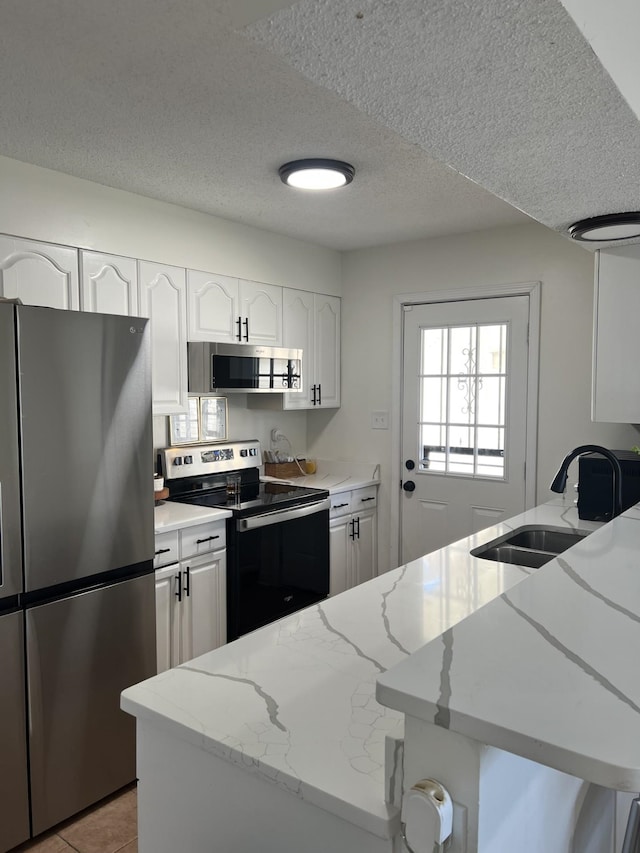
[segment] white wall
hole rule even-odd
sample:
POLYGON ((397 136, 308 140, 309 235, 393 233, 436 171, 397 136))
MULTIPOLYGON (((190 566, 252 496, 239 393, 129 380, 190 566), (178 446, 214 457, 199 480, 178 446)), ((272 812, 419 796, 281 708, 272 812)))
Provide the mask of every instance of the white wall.
POLYGON ((317 292, 341 296, 341 253, 269 232, 76 178, 0 156, 0 233, 106 252, 317 292))
MULTIPOLYGON (((341 253, 311 244, 80 179, 0 156, 0 233, 143 259, 300 289, 337 295, 341 295, 341 253)), ((257 438, 268 448, 270 429, 276 426, 285 432, 298 452, 304 452, 306 440, 306 414, 302 412, 267 412, 247 410, 245 394, 229 398, 230 439, 257 438)), ((154 418, 154 445, 160 447, 168 445, 168 422, 166 418, 154 418)))
POLYGON ((319 457, 338 454, 341 458, 381 462, 382 470, 379 509, 380 571, 397 563, 390 535, 391 490, 398 487, 390 481, 392 458, 397 449, 391 446, 391 431, 371 430, 371 411, 392 409, 392 383, 399 381, 392 373, 392 299, 394 294, 466 288, 529 281, 542 281, 537 486, 537 501, 552 497, 547 488, 562 458, 572 448, 583 443, 598 443, 613 448, 629 448, 640 441, 636 429, 627 425, 593 424, 590 419, 592 316, 594 255, 541 226, 534 223, 445 238, 411 242, 347 253, 344 260, 343 295, 342 408, 334 413, 310 413, 308 417, 308 451, 319 457))

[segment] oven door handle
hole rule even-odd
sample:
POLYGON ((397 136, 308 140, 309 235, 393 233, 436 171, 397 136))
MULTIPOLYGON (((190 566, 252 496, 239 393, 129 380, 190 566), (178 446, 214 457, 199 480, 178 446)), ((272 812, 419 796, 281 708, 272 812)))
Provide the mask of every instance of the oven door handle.
POLYGON ((244 519, 238 519, 236 523, 236 528, 238 532, 245 532, 254 529, 281 523, 291 520, 299 519, 322 511, 330 509, 330 497, 324 500, 284 510, 270 512, 254 516, 244 519))

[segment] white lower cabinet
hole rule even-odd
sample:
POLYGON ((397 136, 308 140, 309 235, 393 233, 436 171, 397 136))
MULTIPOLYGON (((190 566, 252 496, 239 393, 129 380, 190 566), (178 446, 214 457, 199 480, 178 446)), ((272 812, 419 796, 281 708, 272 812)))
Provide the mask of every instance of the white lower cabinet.
POLYGON ((372 578, 377 575, 377 486, 371 486, 362 489, 335 494, 331 498, 330 547, 330 595, 335 595, 372 578))
POLYGON ((226 570, 225 521, 189 527, 156 536, 156 561, 162 561, 163 556, 169 558, 175 554, 173 543, 177 540, 178 551, 183 555, 195 548, 201 552, 156 569, 156 620, 158 673, 219 647, 226 642, 226 570), (208 552, 201 553, 208 546, 208 552))

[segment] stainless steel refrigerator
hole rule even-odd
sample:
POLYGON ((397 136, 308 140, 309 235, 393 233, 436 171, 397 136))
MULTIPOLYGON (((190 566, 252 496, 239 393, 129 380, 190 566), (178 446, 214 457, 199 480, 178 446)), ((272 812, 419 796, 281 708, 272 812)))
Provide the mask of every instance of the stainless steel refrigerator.
POLYGON ((27 307, 0 301, 0 851, 5 851, 59 822, 135 779, 135 721, 118 709, 121 690, 156 673, 153 556, 153 454, 152 450, 149 330, 145 319, 27 307))

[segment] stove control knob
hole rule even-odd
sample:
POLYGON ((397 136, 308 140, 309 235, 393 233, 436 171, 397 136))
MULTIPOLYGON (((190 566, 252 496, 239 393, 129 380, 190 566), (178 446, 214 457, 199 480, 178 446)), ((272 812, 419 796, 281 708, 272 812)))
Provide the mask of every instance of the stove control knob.
POLYGON ((240 450, 240 456, 243 457, 247 457, 248 455, 248 450, 245 448, 244 448, 240 450))
POLYGON ((256 456, 257 454, 257 449, 255 448, 250 448, 249 453, 252 456, 256 456))
POLYGON ((184 464, 187 465, 192 464, 193 460, 193 457, 190 455, 188 455, 184 457, 184 464))
POLYGON ((177 466, 181 466, 183 464, 183 460, 182 457, 176 457, 174 460, 173 464, 177 466))

